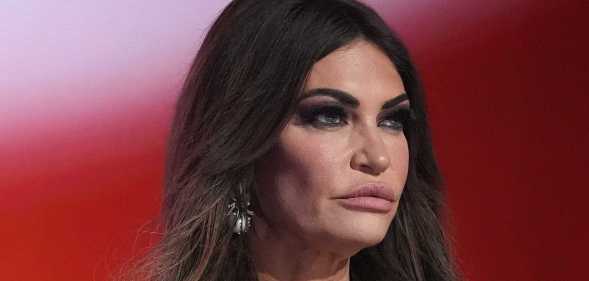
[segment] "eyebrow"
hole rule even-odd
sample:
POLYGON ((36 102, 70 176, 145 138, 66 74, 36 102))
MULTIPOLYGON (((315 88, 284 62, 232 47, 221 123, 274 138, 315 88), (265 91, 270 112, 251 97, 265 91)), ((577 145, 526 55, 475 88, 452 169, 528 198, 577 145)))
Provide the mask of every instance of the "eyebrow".
MULTIPOLYGON (((307 91, 299 100, 299 102, 303 100, 311 97, 320 96, 328 96, 336 99, 342 103, 356 109, 359 105, 359 101, 354 97, 350 94, 344 91, 336 89, 330 88, 317 88, 307 91)), ((404 101, 409 99, 407 93, 403 93, 391 99, 386 101, 381 108, 381 110, 391 108, 404 101)))

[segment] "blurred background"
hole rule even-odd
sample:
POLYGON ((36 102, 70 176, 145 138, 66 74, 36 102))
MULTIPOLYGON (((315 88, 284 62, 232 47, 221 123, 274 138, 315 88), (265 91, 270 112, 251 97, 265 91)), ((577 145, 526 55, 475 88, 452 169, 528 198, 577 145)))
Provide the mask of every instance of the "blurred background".
MULTIPOLYGON (((61 0, 1 0, 0 5, 0 280, 106 280, 132 257, 144 251, 148 241, 141 233, 158 212, 163 176, 164 149, 176 97, 185 74, 211 21, 229 1, 177 0, 173 1, 135 0, 71 1, 61 0)), ((436 152, 448 189, 449 227, 457 259, 467 280, 563 281, 584 279, 589 248, 587 159, 589 155, 589 94, 586 89, 589 79, 588 1, 509 0, 496 1, 368 0, 407 44, 425 83, 436 152)))

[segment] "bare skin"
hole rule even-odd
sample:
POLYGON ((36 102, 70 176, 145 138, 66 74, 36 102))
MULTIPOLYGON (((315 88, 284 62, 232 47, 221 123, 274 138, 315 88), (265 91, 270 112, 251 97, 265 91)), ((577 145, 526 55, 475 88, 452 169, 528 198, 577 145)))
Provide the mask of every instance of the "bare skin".
POLYGON ((396 212, 407 176, 409 156, 408 144, 398 117, 398 109, 410 107, 402 81, 392 62, 381 50, 365 40, 357 40, 330 54, 315 64, 311 71, 296 113, 281 133, 278 144, 257 166, 256 197, 258 201, 253 222, 255 230, 247 234, 252 246, 258 279, 262 281, 350 281, 350 257, 362 249, 379 243, 383 239, 396 212), (375 187, 392 196, 385 203, 382 198, 361 198, 360 202, 343 198, 367 186, 375 187))
POLYGON ((273 234, 270 228, 262 220, 258 219, 253 223, 258 223, 256 226, 256 235, 253 252, 255 253, 256 269, 258 272, 258 280, 263 281, 308 280, 312 280, 349 281, 349 258, 344 256, 314 248, 299 248, 306 243, 290 240, 287 235, 281 234, 273 234))

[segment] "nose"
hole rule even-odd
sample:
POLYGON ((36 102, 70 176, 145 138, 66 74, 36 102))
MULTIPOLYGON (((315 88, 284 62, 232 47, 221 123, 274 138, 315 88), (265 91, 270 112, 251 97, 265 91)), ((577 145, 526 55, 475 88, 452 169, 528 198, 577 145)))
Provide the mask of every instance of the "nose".
POLYGON ((385 144, 376 129, 367 129, 358 133, 361 144, 352 155, 351 162, 350 164, 353 169, 374 175, 382 174, 390 165, 390 159, 385 144))

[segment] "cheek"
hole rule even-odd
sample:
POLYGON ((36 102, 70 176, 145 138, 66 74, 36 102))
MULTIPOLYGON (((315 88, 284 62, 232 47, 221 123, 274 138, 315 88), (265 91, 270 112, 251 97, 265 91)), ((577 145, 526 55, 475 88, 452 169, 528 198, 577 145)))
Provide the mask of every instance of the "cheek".
POLYGON ((407 140, 403 138, 391 145, 391 166, 393 170, 407 171, 409 163, 409 148, 407 140))
MULTIPOLYGON (((327 227, 325 221, 338 221, 342 213, 334 212, 329 203, 329 198, 346 188, 352 183, 369 178, 369 176, 360 171, 352 170, 350 164, 350 159, 355 150, 349 137, 349 132, 311 132, 297 127, 287 128, 283 132, 277 145, 261 160, 257 170, 257 190, 260 208, 263 214, 269 222, 296 232, 311 233, 320 232, 322 228, 327 227)), ((390 158, 390 166, 385 173, 381 174, 379 179, 392 184, 398 197, 402 194, 408 172, 409 150, 406 139, 401 135, 394 136, 388 135, 383 135, 387 153, 390 158)))
POLYGON ((343 171, 341 146, 338 146, 328 134, 312 134, 304 131, 299 128, 287 128, 282 133, 279 143, 259 162, 257 180, 258 196, 262 210, 266 216, 272 216, 274 221, 290 221, 298 225, 303 225, 311 223, 310 218, 316 217, 320 207, 322 199, 329 197, 330 191, 335 185, 334 181, 337 177, 338 173, 343 171))
POLYGON ((290 170, 283 172, 284 177, 291 180, 284 183, 289 189, 293 189, 299 195, 313 201, 317 201, 322 197, 328 196, 336 184, 335 179, 344 172, 347 167, 344 159, 346 156, 345 147, 341 141, 332 133, 324 133, 310 132, 300 128, 292 128, 284 134, 281 142, 283 155, 282 159, 285 163, 289 163, 290 170))
POLYGON ((395 139, 386 144, 388 145, 391 162, 391 166, 388 174, 390 177, 391 182, 394 182, 399 194, 401 194, 405 185, 407 178, 409 167, 409 159, 410 155, 408 143, 405 137, 402 138, 395 139))

